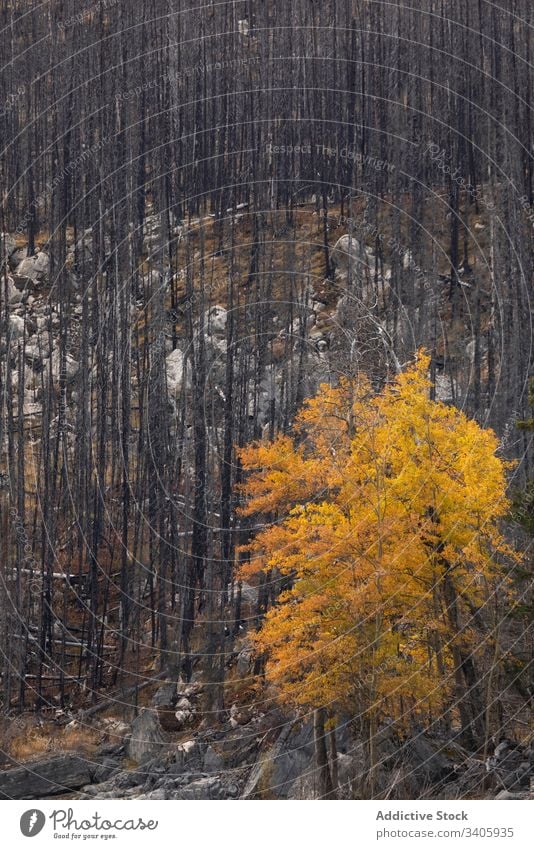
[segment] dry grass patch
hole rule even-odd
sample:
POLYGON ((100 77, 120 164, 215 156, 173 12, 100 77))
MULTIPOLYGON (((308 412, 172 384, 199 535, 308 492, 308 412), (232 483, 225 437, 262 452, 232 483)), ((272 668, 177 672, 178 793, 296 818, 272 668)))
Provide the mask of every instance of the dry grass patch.
POLYGON ((0 747, 10 760, 20 763, 50 755, 71 752, 86 754, 92 753, 98 745, 100 736, 99 732, 75 724, 71 726, 59 727, 52 723, 40 723, 36 717, 24 717, 4 723, 0 735, 0 747))

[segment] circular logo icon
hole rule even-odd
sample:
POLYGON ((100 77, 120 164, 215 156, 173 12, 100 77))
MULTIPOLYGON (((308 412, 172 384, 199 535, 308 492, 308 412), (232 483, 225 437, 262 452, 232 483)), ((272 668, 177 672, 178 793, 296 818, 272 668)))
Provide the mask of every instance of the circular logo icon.
POLYGON ((40 833, 45 824, 46 818, 44 813, 37 809, 32 809, 27 811, 21 816, 20 823, 20 828, 23 835, 27 837, 33 837, 40 833))

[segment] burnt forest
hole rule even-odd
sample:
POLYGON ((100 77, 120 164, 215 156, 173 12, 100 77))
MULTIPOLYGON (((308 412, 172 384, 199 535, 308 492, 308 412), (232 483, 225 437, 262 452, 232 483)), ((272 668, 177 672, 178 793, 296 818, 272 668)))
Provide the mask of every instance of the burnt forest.
POLYGON ((534 8, 530 0, 263 0, 49 0, 5 0, 0 18, 0 799, 530 799, 534 782, 533 669, 534 373, 532 309, 534 262, 534 8))

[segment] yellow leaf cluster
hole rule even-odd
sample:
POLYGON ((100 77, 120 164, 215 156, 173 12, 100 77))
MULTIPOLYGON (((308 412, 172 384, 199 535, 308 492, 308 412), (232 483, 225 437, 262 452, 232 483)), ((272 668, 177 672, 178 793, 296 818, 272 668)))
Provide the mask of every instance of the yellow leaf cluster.
POLYGON ((248 478, 243 486, 244 514, 259 516, 265 523, 248 548, 254 554, 244 573, 262 569, 274 580, 283 574, 290 585, 267 615, 255 638, 257 650, 267 655, 266 674, 284 701, 306 708, 326 705, 367 713, 372 710, 400 716, 442 708, 451 696, 454 646, 475 646, 475 636, 468 612, 483 603, 485 588, 499 570, 498 557, 512 555, 499 532, 499 519, 507 512, 506 465, 497 455, 497 438, 457 409, 429 399, 428 357, 421 352, 414 364, 377 395, 366 380, 343 381, 336 387, 322 386, 316 396, 307 402, 295 422, 294 437, 284 435, 267 444, 259 441, 239 453, 248 478), (451 591, 457 601, 451 615, 451 591))

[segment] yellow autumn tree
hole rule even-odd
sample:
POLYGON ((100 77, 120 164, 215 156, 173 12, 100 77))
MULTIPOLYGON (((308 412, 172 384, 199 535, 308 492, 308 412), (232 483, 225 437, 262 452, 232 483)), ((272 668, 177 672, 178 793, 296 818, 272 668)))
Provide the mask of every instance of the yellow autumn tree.
POLYGON ((316 396, 305 404, 295 423, 293 435, 249 445, 239 453, 246 473, 243 512, 263 524, 248 547, 250 558, 241 571, 248 579, 262 570, 270 581, 286 585, 255 636, 256 649, 266 656, 266 675, 283 701, 305 710, 326 706, 332 714, 342 710, 362 716, 371 734, 379 717, 386 715, 406 723, 418 714, 436 716, 445 711, 460 717, 464 731, 476 737, 482 732, 483 706, 477 678, 477 655, 485 649, 478 630, 481 610, 495 580, 503 580, 500 563, 512 554, 499 531, 499 521, 509 508, 506 496, 506 464, 496 456, 498 444, 493 432, 468 419, 461 411, 430 399, 429 358, 421 352, 413 365, 377 395, 366 380, 343 381, 335 388, 323 385, 316 396))

